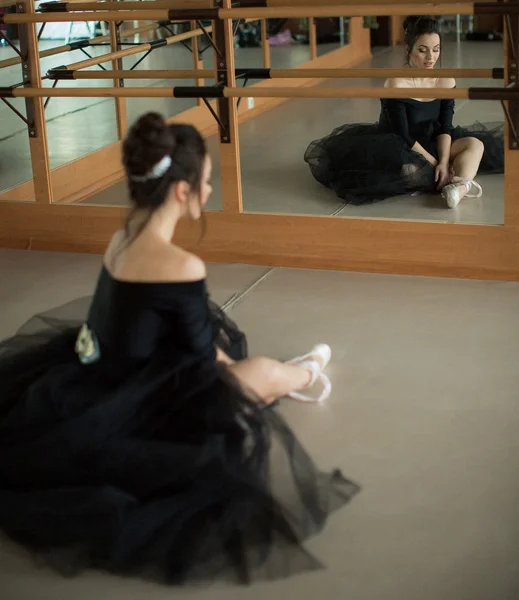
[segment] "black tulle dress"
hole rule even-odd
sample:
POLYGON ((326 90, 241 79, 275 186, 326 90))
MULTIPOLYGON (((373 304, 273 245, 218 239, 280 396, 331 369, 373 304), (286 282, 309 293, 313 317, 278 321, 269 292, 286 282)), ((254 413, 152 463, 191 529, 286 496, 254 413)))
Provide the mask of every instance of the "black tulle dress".
POLYGON ((431 193, 435 191, 435 169, 423 156, 411 150, 417 140, 432 155, 438 160, 437 137, 441 134, 450 134, 453 140, 468 137, 476 137, 484 143, 485 151, 478 173, 504 173, 504 123, 474 124, 467 127, 453 126, 454 100, 444 100, 422 101, 410 99, 382 99, 379 123, 372 124, 347 124, 336 129, 329 135, 310 144, 304 157, 317 181, 335 192, 338 197, 352 204, 360 204, 382 200, 390 197, 418 192, 431 193))
POLYGON ((330 512, 346 504, 359 489, 338 472, 320 473, 277 411, 258 403, 216 359, 215 345, 236 359, 247 356, 246 339, 232 321, 209 300, 204 281, 185 283, 133 283, 117 281, 103 267, 93 300, 86 298, 31 319, 15 336, 0 345, 0 527, 4 533, 62 572, 71 574, 88 567, 121 574, 134 574, 176 584, 221 578, 245 582, 282 577, 321 566, 302 546, 304 540, 322 529, 330 512))

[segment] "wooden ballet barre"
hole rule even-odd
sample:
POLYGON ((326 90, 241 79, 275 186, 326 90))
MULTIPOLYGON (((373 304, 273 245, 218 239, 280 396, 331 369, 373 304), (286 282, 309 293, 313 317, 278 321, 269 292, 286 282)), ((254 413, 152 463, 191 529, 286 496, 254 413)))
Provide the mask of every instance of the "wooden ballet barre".
MULTIPOLYGON (((258 4, 258 7, 261 3, 264 7, 312 7, 317 4, 316 0, 266 0, 258 4)), ((340 6, 357 5, 359 4, 359 0, 326 0, 325 3, 329 6, 340 6)), ((367 6, 371 4, 382 5, 391 5, 395 3, 395 0, 365 0, 364 5, 367 6)), ((414 7, 420 5, 420 0, 398 0, 399 5, 400 4, 414 5, 412 10, 409 11, 409 14, 416 14, 414 7)), ((463 3, 463 0, 441 0, 440 4, 444 5, 449 4, 458 4, 463 3)))
MULTIPOLYGON (((41 3, 38 8, 38 12, 42 13, 61 12, 109 11, 128 10, 142 11, 143 10, 150 10, 150 5, 152 10, 171 10, 173 2, 169 0, 137 1, 128 1, 116 2, 112 1, 100 2, 69 1, 65 2, 55 1, 41 3)), ((196 6, 185 8, 176 5, 175 10, 206 10, 212 8, 210 0, 196 6)))
POLYGON ((80 71, 60 67, 51 69, 47 73, 47 78, 51 80, 93 80, 116 79, 215 79, 216 75, 214 70, 209 69, 193 70, 145 70, 141 71, 135 70, 117 70, 91 71, 80 71))
MULTIPOLYGON (((77 50, 83 47, 87 47, 101 43, 110 42, 110 35, 105 35, 87 39, 78 40, 65 45, 55 47, 39 52, 40 59, 43 58, 57 55, 63 53, 77 50)), ((161 23, 154 23, 156 24, 147 25, 123 31, 120 34, 121 40, 138 34, 156 30, 161 27, 161 23)), ((14 57, 0 61, 0 69, 9 67, 21 64, 22 60, 20 56, 14 56, 14 57)))
MULTIPOLYGON (((410 76, 410 68, 342 68, 314 69, 310 68, 282 69, 243 68, 236 70, 236 77, 252 79, 296 79, 303 78, 336 79, 372 78, 379 79, 405 78, 410 76)), ((412 69, 412 77, 423 78, 438 77, 460 79, 466 78, 483 79, 492 79, 503 80, 505 73, 503 67, 494 68, 440 68, 433 71, 429 69, 412 69)))
POLYGON ((497 88, 456 88, 452 89, 430 88, 380 88, 358 87, 330 88, 265 88, 207 87, 162 87, 158 88, 142 87, 78 88, 42 88, 0 87, 0 98, 79 97, 100 97, 162 98, 167 97, 196 99, 201 98, 211 99, 226 98, 344 98, 406 99, 416 97, 427 99, 457 99, 482 100, 519 101, 519 87, 497 88))
MULTIPOLYGON (((0 15, 0 24, 19 24, 40 23, 63 22, 89 22, 94 21, 117 22, 122 21, 135 20, 136 11, 125 10, 121 10, 115 11, 106 11, 77 13, 73 12, 69 13, 61 13, 57 12, 30 14, 8 14, 0 15)), ((157 21, 166 20, 180 20, 176 15, 173 19, 169 19, 169 10, 147 10, 142 10, 138 12, 138 20, 145 20, 157 21)), ((177 14, 180 11, 173 11, 177 14)))
MULTIPOLYGON (((409 69, 385 69, 381 68, 367 69, 257 69, 237 68, 235 71, 236 77, 250 79, 284 79, 315 78, 322 79, 387 78, 409 77, 409 69)), ((215 79, 215 71, 210 69, 193 70, 119 70, 95 71, 80 71, 58 67, 47 71, 48 80, 89 80, 124 79, 215 79)), ((469 69, 453 68, 451 69, 438 69, 434 71, 434 76, 439 77, 460 79, 465 78, 503 80, 504 76, 504 68, 469 69)), ((420 77, 430 77, 431 73, 430 69, 413 69, 413 76, 420 77)))
MULTIPOLYGON (((50 70, 49 73, 60 72, 61 69, 73 71, 99 65, 103 63, 135 55, 151 50, 181 42, 191 38, 203 35, 205 33, 200 29, 197 29, 150 42, 141 44, 140 45, 121 50, 104 54, 104 55, 81 61, 50 70)), ((212 27, 210 26, 205 29, 209 34, 212 30, 212 27)))
POLYGON ((311 18, 356 17, 378 16, 382 17, 397 16, 407 16, 411 12, 415 16, 426 15, 440 16, 455 15, 519 15, 519 5, 514 3, 486 2, 448 4, 419 3, 411 4, 392 4, 388 2, 386 4, 366 5, 353 4, 349 5, 339 4, 332 6, 304 6, 300 7, 288 6, 279 6, 260 8, 218 9, 218 18, 238 19, 253 18, 311 18))
MULTIPOLYGON (((410 4, 369 5, 288 7, 212 9, 176 9, 162 10, 144 9, 138 11, 139 19, 156 21, 165 20, 207 20, 230 19, 248 19, 252 20, 282 18, 311 18, 385 16, 406 16, 410 10, 410 4)), ((8 14, 0 15, 0 24, 18 24, 56 22, 86 22, 95 20, 109 22, 131 20, 135 20, 136 11, 120 8, 119 10, 78 13, 67 13, 53 12, 41 14, 8 14)), ((445 4, 424 4, 413 6, 412 14, 419 15, 519 15, 519 3, 511 2, 477 2, 475 3, 445 4)), ((144 3, 153 5, 153 1, 144 3)))
MULTIPOLYGON (((136 46, 121 50, 104 54, 100 56, 95 57, 67 65, 62 66, 49 70, 49 73, 58 74, 68 70, 75 71, 99 65, 103 63, 131 56, 177 43, 193 38, 202 36, 206 32, 211 34, 212 30, 212 26, 205 27, 205 32, 202 29, 196 29, 172 36, 150 42, 140 44, 136 46)), ((212 77, 215 73, 211 70, 212 77)), ((52 77, 59 80, 60 77, 52 77)), ((67 77, 69 80, 73 77, 67 77)), ((136 71, 128 71, 133 73, 136 71)), ((61 77, 62 80, 66 77, 61 77)))

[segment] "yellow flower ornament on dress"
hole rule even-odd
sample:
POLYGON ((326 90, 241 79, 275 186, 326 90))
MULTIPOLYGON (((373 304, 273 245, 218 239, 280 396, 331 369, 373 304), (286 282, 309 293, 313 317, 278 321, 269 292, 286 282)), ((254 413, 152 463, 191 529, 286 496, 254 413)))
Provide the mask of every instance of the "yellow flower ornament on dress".
POLYGON ((78 335, 75 346, 75 350, 82 364, 90 364, 97 361, 100 356, 99 344, 95 335, 85 323, 81 328, 78 335))

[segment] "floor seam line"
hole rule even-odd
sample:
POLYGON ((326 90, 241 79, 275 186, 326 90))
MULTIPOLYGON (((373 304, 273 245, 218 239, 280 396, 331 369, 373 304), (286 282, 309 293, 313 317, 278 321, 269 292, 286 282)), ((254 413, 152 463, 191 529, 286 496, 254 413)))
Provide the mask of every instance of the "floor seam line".
POLYGON ((233 294, 230 299, 225 302, 221 307, 223 311, 228 311, 234 308, 238 304, 244 300, 260 285, 269 278, 272 273, 278 269, 276 267, 272 267, 243 291, 233 294))
POLYGON ((348 206, 348 205, 349 204, 345 203, 338 208, 334 211, 332 212, 330 216, 333 216, 331 217, 338 215, 342 210, 348 206))

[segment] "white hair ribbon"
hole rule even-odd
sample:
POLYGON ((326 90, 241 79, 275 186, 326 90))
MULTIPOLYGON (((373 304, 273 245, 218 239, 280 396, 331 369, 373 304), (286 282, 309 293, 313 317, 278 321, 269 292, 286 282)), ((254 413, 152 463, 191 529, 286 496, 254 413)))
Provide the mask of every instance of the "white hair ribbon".
POLYGON ((130 178, 132 181, 139 182, 144 182, 150 180, 157 179, 161 177, 165 174, 172 164, 172 160, 170 155, 165 155, 158 163, 153 166, 147 174, 143 175, 131 175, 130 178))

